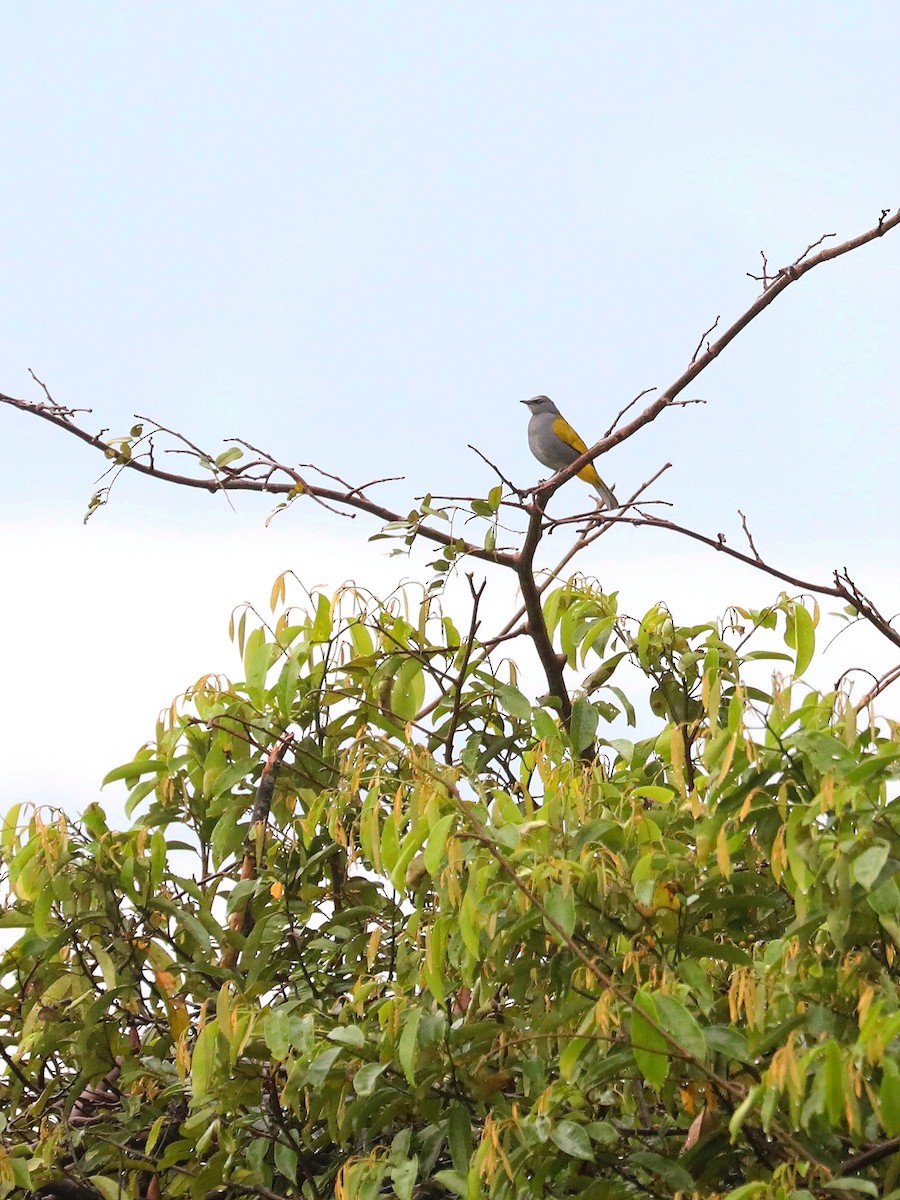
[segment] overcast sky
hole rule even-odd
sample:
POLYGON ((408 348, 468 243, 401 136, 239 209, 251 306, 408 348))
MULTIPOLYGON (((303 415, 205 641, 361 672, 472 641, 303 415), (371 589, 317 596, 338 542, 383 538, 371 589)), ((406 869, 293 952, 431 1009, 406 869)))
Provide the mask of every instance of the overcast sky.
MULTIPOLYGON (((777 268, 827 231, 852 237, 900 202, 897 144, 897 6, 886 3, 665 4, 416 2, 71 4, 0 0, 0 265, 0 391, 36 398, 31 367, 63 404, 93 408, 92 426, 125 433, 135 413, 148 414, 205 444, 233 434, 360 482, 380 474, 407 476, 384 496, 403 510, 422 491, 484 494, 494 482, 470 441, 524 485, 542 474, 527 452, 523 398, 546 391, 590 442, 636 392, 674 380, 717 315, 727 324, 754 299, 761 249, 777 268)), ((95 797, 100 777, 152 734, 156 711, 204 671, 237 669, 226 631, 230 609, 247 598, 263 604, 274 574, 290 566, 310 585, 354 578, 383 590, 414 568, 364 541, 374 528, 299 505, 265 529, 266 502, 203 497, 124 477, 110 507, 83 527, 81 518, 102 466, 89 449, 34 419, 0 408, 0 534, 3 546, 0 804, 28 798, 78 807, 95 797)), ((900 268, 900 232, 807 276, 733 344, 692 389, 707 405, 675 410, 603 461, 603 474, 625 492, 672 460, 656 493, 682 522, 737 539, 740 507, 771 558, 819 579, 845 563, 890 613, 900 609, 896 564, 900 268)), ((633 612, 665 598, 684 621, 710 617, 726 602, 774 597, 779 587, 676 543, 623 528, 587 563, 633 612)), ((860 641, 832 654, 825 677, 865 654, 860 641)))

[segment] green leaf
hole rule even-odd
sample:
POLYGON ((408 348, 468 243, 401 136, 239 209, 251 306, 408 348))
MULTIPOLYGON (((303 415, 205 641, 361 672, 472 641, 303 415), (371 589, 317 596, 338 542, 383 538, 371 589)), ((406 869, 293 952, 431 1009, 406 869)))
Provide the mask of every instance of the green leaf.
POLYGON ((879 1197, 879 1191, 877 1186, 873 1181, 851 1177, 844 1177, 833 1179, 820 1185, 823 1190, 846 1191, 852 1191, 875 1197, 879 1197))
POLYGON ((833 1126, 839 1126, 845 1111, 844 1086, 848 1079, 847 1073, 844 1069, 838 1044, 833 1040, 828 1040, 824 1045, 822 1069, 824 1077, 825 1109, 827 1117, 833 1126))
POLYGON ((886 916, 892 914, 900 914, 900 889, 893 877, 889 877, 866 897, 868 905, 879 915, 886 916))
POLYGON ((45 938, 51 935, 51 908, 54 898, 51 886, 44 886, 38 893, 34 901, 32 917, 35 930, 40 937, 45 938))
POLYGON ((362 1065, 353 1077, 353 1087, 357 1095, 364 1097, 372 1094, 379 1078, 387 1068, 388 1064, 373 1062, 362 1065))
POLYGON ((894 1057, 886 1056, 883 1061, 882 1068, 882 1079, 879 1095, 881 1110, 882 1124, 888 1137, 894 1137, 900 1134, 900 1067, 894 1057))
MULTIPOLYGON (((565 891, 561 885, 557 884, 549 889, 544 898, 544 906, 547 914, 557 925, 561 927, 565 935, 570 938, 574 932, 576 919, 575 899, 574 892, 571 886, 565 891)), ((559 932, 551 925, 550 930, 559 939, 559 932)))
POLYGON ((337 1059, 343 1051, 340 1045, 319 1053, 306 1071, 306 1082, 311 1088, 319 1087, 324 1082, 337 1059))
POLYGON ((319 593, 316 597, 316 610, 311 633, 311 641, 322 643, 328 641, 332 633, 333 627, 331 600, 325 594, 319 593))
POLYGON ((658 1091, 668 1076, 670 1048, 669 1044, 663 1036, 647 1019, 648 1017, 660 1024, 653 997, 648 993, 642 991, 637 993, 634 998, 630 1022, 631 1043, 635 1061, 644 1079, 658 1091))
POLYGON ((273 646, 266 641, 266 631, 262 628, 257 628, 252 630, 247 639, 243 656, 246 686, 251 689, 258 689, 263 687, 268 670, 272 660, 273 646))
POLYGON ((417 659, 408 656, 401 664, 392 684, 390 704, 391 711, 402 721, 412 721, 421 709, 425 694, 425 680, 422 665, 417 659))
POLYGON ((399 1200, 412 1200, 414 1188, 418 1173, 418 1156, 412 1157, 392 1167, 390 1173, 393 1189, 399 1200))
POLYGON ((216 1062, 216 1045, 218 1033, 218 1020, 209 1020, 198 1035, 191 1058, 191 1085, 194 1104, 204 1099, 210 1093, 216 1062))
POLYGON ((432 877, 437 875, 444 860, 448 838, 457 820, 457 814, 449 813, 440 819, 429 832, 423 855, 425 869, 432 877))
POLYGON ((281 1061, 286 1058, 291 1045, 290 1036, 290 1015, 284 1006, 269 1010, 263 1028, 265 1042, 275 1059, 281 1061))
POLYGON ((35 1186, 33 1181, 27 1164, 24 1159, 17 1157, 12 1157, 7 1160, 8 1168, 12 1175, 14 1183, 20 1188, 30 1193, 35 1186))
POLYGON ((575 1037, 569 1039, 559 1058, 559 1066, 560 1078, 567 1082, 572 1081, 578 1061, 584 1051, 591 1044, 591 1039, 582 1037, 575 1037))
POLYGON ((398 1045, 398 1059, 404 1074, 411 1087, 415 1087, 415 1068, 419 1026, 423 1011, 419 1008, 414 1008, 405 1021, 398 1045))
POLYGON ((296 1179, 297 1171, 298 1157, 296 1149, 292 1146, 276 1141, 273 1158, 275 1162, 276 1170, 287 1179, 296 1179))
POLYGON ((589 1137, 583 1126, 567 1119, 554 1124, 550 1132, 551 1139, 563 1152, 571 1157, 587 1161, 593 1161, 594 1154, 589 1137))
POLYGON ((724 1055, 738 1062, 748 1064, 753 1061, 748 1048, 747 1038, 741 1031, 729 1026, 707 1026, 704 1030, 704 1038, 710 1050, 724 1055))
POLYGON ((522 720, 531 720, 531 704, 521 691, 511 685, 497 684, 495 687, 496 693, 505 711, 515 718, 522 720))
POLYGON ((355 1050, 364 1049, 366 1042, 366 1038, 362 1029, 357 1026, 351 1025, 333 1028, 327 1035, 329 1040, 355 1050))
POLYGON ((689 1194, 695 1192, 695 1184, 693 1178, 685 1168, 671 1159, 647 1150, 639 1150, 629 1156, 629 1163, 640 1166, 662 1178, 672 1191, 689 1194))
POLYGON ((465 1200, 468 1194, 468 1185, 466 1176, 454 1170, 437 1170, 433 1176, 434 1180, 449 1191, 465 1200))
POLYGON ((168 770, 168 764, 162 761, 149 759, 138 759, 113 769, 102 780, 101 787, 118 780, 133 780, 148 773, 163 774, 168 770))
POLYGON ((575 753, 582 753, 593 741, 599 722, 599 715, 595 707, 583 696, 579 696, 574 700, 569 728, 569 734, 575 753))
POLYGON ((676 1040, 683 1049, 702 1064, 706 1058, 707 1049, 703 1033, 693 1015, 675 997, 654 992, 653 1001, 660 1023, 676 1040))
POLYGON ((815 629, 812 615, 800 602, 793 606, 788 616, 784 642, 795 650, 795 676, 799 677, 804 673, 812 659, 815 647, 815 629))
POLYGON ((448 1142, 454 1170, 463 1178, 467 1175, 473 1150, 473 1141, 471 1119, 468 1109, 464 1104, 456 1103, 451 1110, 448 1122, 448 1142))
POLYGON ((162 883, 168 855, 168 850, 164 833, 159 829, 155 829, 151 837, 151 854, 150 887, 152 892, 156 892, 162 883))
POLYGON ((871 888, 880 874, 887 860, 891 848, 887 842, 879 841, 869 847, 853 859, 851 871, 855 881, 865 888, 871 888))
POLYGON ((623 651, 608 658, 585 679, 582 686, 588 694, 604 685, 614 673, 616 668, 623 659, 627 657, 627 652, 623 651))
POLYGON ((737 965, 750 965, 753 961, 748 953, 740 947, 727 941, 719 942, 697 935, 685 935, 682 940, 683 948, 695 956, 718 959, 737 965))
POLYGON ((119 1183, 108 1177, 101 1175, 93 1175, 88 1177, 89 1181, 98 1192, 102 1196, 103 1200, 123 1200, 126 1194, 120 1187, 119 1183))

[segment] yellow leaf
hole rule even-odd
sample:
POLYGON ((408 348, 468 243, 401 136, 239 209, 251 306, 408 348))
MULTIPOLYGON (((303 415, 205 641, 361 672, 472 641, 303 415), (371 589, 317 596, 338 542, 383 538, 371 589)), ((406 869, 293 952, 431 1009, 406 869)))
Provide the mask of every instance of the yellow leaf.
POLYGON ((176 979, 173 974, 165 970, 159 969, 155 971, 155 977, 157 985, 166 993, 170 995, 175 991, 178 985, 176 979))
POLYGON ((716 844, 716 857, 718 866, 721 873, 726 879, 730 877, 732 871, 730 855, 728 848, 728 844, 727 831, 724 822, 719 831, 716 844))

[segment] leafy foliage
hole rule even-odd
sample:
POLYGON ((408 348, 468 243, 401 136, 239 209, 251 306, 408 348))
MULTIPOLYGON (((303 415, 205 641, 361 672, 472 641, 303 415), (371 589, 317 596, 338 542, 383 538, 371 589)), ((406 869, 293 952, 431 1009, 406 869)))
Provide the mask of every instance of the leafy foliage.
POLYGON ((589 672, 564 723, 553 698, 531 702, 510 663, 497 664, 473 634, 462 635, 431 594, 380 601, 351 588, 287 608, 284 578, 273 589, 274 624, 241 612, 233 631, 243 658, 243 682, 204 677, 160 717, 154 739, 107 778, 127 785, 130 829, 113 830, 97 804, 75 822, 62 813, 13 808, 2 830, 3 861, 11 897, 1 922, 14 938, 2 961, 0 1195, 21 1193, 63 1175, 102 1196, 202 1196, 220 1192, 365 1200, 379 1196, 556 1197, 792 1196, 895 1193, 900 1157, 883 1149, 900 1131, 899 931, 898 728, 798 682, 812 655, 818 613, 785 596, 765 612, 733 610, 726 621, 683 628, 660 606, 635 623, 619 615, 615 598, 582 579, 543 594, 543 619, 568 667, 589 672))

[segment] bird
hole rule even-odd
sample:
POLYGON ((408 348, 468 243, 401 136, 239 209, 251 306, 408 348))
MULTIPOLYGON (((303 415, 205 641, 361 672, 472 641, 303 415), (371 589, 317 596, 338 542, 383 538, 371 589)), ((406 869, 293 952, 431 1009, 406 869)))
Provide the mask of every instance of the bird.
MULTIPOLYGON (((573 462, 588 449, 584 441, 560 413, 554 402, 543 394, 521 402, 527 406, 531 414, 528 426, 528 440, 529 448, 540 463, 556 472, 561 470, 573 462)), ((619 506, 614 493, 600 477, 590 461, 578 473, 579 478, 592 485, 599 494, 605 508, 615 508, 619 506)))

